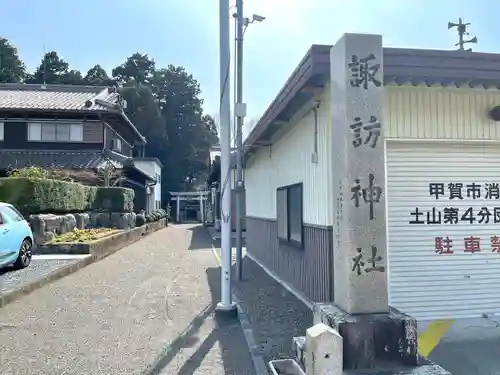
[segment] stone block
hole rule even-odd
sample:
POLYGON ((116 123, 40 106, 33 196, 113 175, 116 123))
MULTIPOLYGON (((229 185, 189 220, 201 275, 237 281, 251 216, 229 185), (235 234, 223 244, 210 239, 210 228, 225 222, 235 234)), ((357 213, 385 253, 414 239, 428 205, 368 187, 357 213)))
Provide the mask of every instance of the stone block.
POLYGON ((90 223, 91 227, 96 228, 100 228, 107 227, 107 228, 111 227, 110 224, 110 214, 106 212, 91 212, 90 215, 90 223))
POLYGON ((307 375, 321 375, 325 374, 334 375, 342 375, 343 371, 343 340, 338 331, 322 323, 319 323, 306 330, 306 360, 305 362, 307 375))
POLYGON ((418 365, 418 333, 417 320, 392 308, 388 314, 372 314, 352 315, 332 304, 317 304, 314 308, 314 324, 323 323, 337 330, 343 338, 344 362, 344 369, 370 369, 376 367, 377 362, 394 362, 402 365, 413 366, 418 365))
POLYGON ((298 337, 293 337, 292 345, 293 351, 295 355, 295 359, 304 370, 306 366, 305 363, 305 352, 306 348, 305 345, 306 341, 306 337, 305 336, 302 336, 298 337))
POLYGON ((112 227, 120 229, 129 230, 135 227, 135 222, 136 214, 134 213, 111 213, 110 216, 110 224, 112 227))
POLYGON ((78 214, 74 214, 76 222, 76 228, 81 229, 86 229, 87 227, 90 223, 90 215, 87 213, 76 213, 78 214))
POLYGON ((71 214, 67 214, 60 217, 59 226, 59 234, 63 234, 66 233, 71 232, 76 228, 77 224, 75 216, 71 214))

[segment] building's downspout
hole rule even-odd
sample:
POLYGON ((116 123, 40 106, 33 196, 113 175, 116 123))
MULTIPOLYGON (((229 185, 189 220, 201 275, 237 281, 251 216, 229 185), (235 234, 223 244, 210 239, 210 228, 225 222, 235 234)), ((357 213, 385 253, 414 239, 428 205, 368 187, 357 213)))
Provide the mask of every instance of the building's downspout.
POLYGON ((312 108, 313 114, 314 120, 313 118, 314 124, 314 133, 313 148, 313 152, 311 156, 311 162, 317 164, 318 162, 318 114, 318 110, 321 104, 321 100, 316 100, 312 108))

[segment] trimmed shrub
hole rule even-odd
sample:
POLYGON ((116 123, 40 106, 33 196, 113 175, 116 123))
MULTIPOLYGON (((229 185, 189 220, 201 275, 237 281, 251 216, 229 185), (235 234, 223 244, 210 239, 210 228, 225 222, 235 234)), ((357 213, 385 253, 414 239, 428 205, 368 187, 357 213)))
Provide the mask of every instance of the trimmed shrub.
POLYGON ((136 227, 142 226, 142 225, 146 224, 146 217, 144 215, 140 214, 139 214, 137 215, 136 216, 136 227))
POLYGON ((62 213, 83 211, 87 209, 89 193, 84 185, 58 180, 31 178, 12 177, 0 178, 0 201, 10 203, 14 205, 25 215, 36 213, 62 213))
POLYGON ((166 217, 166 211, 162 209, 156 209, 150 214, 152 221, 157 221, 166 217))
POLYGON ((24 215, 43 213, 73 213, 85 211, 133 212, 134 191, 132 189, 116 187, 98 187, 88 186, 76 183, 58 180, 40 178, 9 177, 0 179, 0 202, 12 203, 24 215))
POLYGON ((122 212, 133 212, 134 206, 134 198, 135 194, 134 190, 128 188, 114 187, 98 187, 94 198, 92 201, 92 210, 97 211, 122 212))

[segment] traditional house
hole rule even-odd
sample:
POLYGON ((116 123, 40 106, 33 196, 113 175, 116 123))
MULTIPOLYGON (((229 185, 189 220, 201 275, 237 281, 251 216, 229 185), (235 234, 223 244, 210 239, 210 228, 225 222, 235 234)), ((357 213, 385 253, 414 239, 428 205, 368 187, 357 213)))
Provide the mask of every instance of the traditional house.
MULTIPOLYGON (((376 142, 379 132, 384 131, 385 145, 386 181, 379 183, 384 189, 387 208, 388 257, 387 261, 390 305, 419 319, 473 317, 500 313, 500 84, 500 54, 455 51, 383 48, 383 61, 377 66, 368 59, 348 62, 357 64, 357 72, 370 81, 372 72, 379 70, 384 91, 382 119, 352 119, 353 143, 376 142)), ((332 74, 339 74, 331 66, 330 45, 313 45, 244 142, 246 153, 246 212, 247 254, 306 302, 333 301, 333 264, 336 203, 333 198, 333 187, 338 181, 332 155, 332 132, 336 109, 332 105, 332 74)))
POLYGON ((137 165, 133 158, 133 150, 142 148, 146 142, 145 138, 129 120, 123 110, 126 104, 115 88, 61 85, 0 84, 0 175, 6 175, 8 170, 27 166, 56 167, 72 171, 97 171, 108 165, 122 172, 120 185, 132 188, 136 191, 135 210, 147 209, 151 188, 157 184, 156 177, 137 165))

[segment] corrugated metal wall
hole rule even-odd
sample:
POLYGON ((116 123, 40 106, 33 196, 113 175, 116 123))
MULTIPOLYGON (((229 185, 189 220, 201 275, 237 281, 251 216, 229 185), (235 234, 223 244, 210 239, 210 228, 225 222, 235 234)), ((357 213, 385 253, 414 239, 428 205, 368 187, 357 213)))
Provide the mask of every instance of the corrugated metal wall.
POLYGON ((318 164, 312 163, 311 158, 314 148, 314 116, 311 110, 306 116, 294 123, 286 125, 292 127, 283 137, 270 147, 263 147, 249 160, 246 171, 247 211, 247 216, 276 219, 276 191, 278 187, 300 182, 303 182, 304 206, 304 223, 319 225, 332 225, 332 217, 333 207, 327 202, 331 202, 331 192, 329 188, 332 174, 331 161, 331 128, 329 88, 326 88, 321 99, 322 103, 318 111, 318 164))
POLYGON ((492 202, 486 202, 482 199, 474 200, 467 198, 461 201, 446 199, 437 200, 429 196, 429 182, 443 182, 448 193, 448 183, 477 183, 496 182, 500 181, 500 142, 499 124, 488 118, 488 112, 494 105, 500 105, 500 90, 430 87, 395 87, 387 86, 385 101, 385 135, 387 139, 387 181, 390 305, 421 319, 454 318, 496 313, 500 311, 499 289, 495 287, 500 260, 490 249, 481 253, 464 253, 464 238, 472 236, 482 238, 481 246, 488 246, 491 236, 498 235, 499 224, 472 224, 459 220, 458 224, 409 225, 411 211, 417 207, 424 212, 423 220, 427 220, 426 213, 434 207, 443 210, 445 206, 465 210, 470 206, 478 210, 492 202), (449 237, 454 247, 454 254, 437 254, 435 247, 435 237, 449 237))
POLYGON ((496 209, 500 210, 500 200, 498 196, 486 195, 488 184, 500 182, 500 144, 488 144, 449 142, 445 143, 407 142, 388 142, 387 155, 387 183, 390 301, 391 305, 419 319, 437 319, 467 317, 479 317, 483 314, 491 315, 500 313, 500 254, 497 247, 492 246, 491 237, 500 237, 500 219, 493 216, 496 209), (450 199, 448 183, 463 184, 462 198, 450 199), (443 193, 436 196, 431 194, 430 184, 443 184, 443 193), (418 219, 418 224, 409 224, 417 219, 410 214, 417 209, 422 213, 418 219), (475 183, 475 196, 470 195, 470 185, 475 183), (458 209, 456 218, 451 214, 458 209), (478 247, 468 246, 477 243, 478 247))
POLYGON ((333 252, 333 241, 332 229, 325 229, 304 225, 304 249, 298 249, 279 242, 277 235, 277 225, 275 220, 247 217, 247 251, 260 262, 312 302, 324 302, 333 300, 333 264, 332 260, 333 252))
POLYGON ((484 140, 489 139, 500 140, 500 125, 488 118, 488 110, 495 105, 500 105, 500 91, 496 90, 453 88, 423 87, 411 87, 385 86, 385 138, 417 139, 467 139, 484 140))

